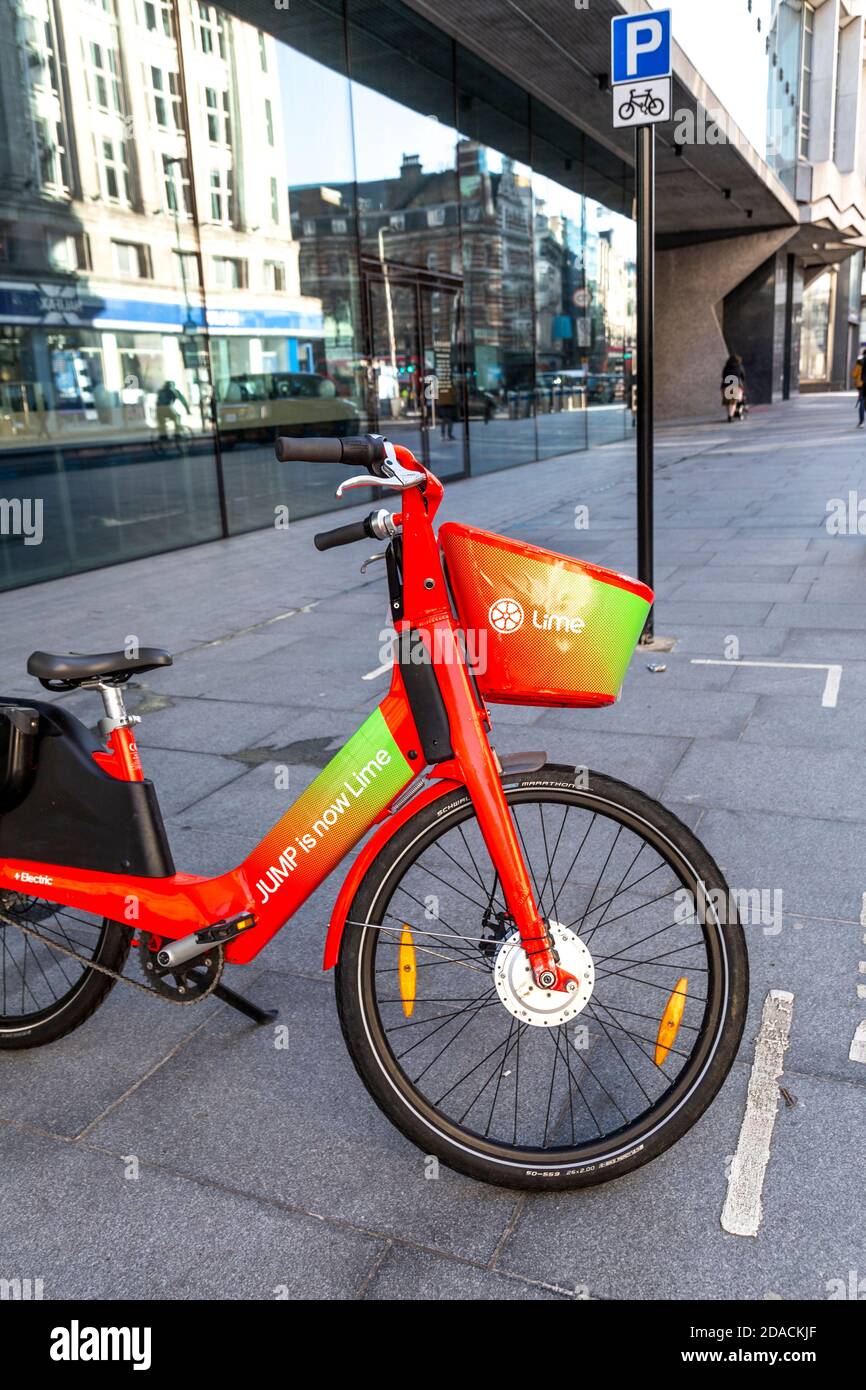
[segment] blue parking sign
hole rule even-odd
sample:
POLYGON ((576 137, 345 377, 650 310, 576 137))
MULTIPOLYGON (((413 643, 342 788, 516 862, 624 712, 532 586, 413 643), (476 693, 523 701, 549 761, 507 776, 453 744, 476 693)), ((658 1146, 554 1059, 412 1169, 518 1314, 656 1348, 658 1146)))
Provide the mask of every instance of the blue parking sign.
POLYGON ((611 22, 611 83, 615 85, 621 83, 650 80, 671 75, 671 10, 648 11, 638 15, 626 15, 615 17, 611 22))

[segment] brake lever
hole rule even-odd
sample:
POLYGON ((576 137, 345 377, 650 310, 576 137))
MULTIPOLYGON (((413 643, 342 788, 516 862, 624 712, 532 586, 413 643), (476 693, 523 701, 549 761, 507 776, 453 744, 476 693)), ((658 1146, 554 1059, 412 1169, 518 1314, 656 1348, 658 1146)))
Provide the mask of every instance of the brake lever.
POLYGON ((373 554, 367 557, 360 567, 360 573, 364 574, 370 565, 375 562, 385 560, 388 558, 385 552, 373 554))
POLYGON ((340 499, 347 491, 367 486, 398 491, 405 491, 425 481, 425 475, 411 470, 401 470, 403 477, 399 478, 387 476, 356 475, 340 484, 336 491, 335 496, 340 499))

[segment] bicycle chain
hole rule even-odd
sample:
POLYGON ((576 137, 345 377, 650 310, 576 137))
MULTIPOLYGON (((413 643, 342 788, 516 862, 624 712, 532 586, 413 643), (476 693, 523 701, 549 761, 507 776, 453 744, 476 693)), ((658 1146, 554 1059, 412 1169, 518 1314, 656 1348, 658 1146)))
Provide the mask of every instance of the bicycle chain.
POLYGON ((0 909, 0 925, 12 925, 22 932, 47 945, 52 949, 71 958, 88 969, 94 970, 114 980, 146 993, 151 997, 157 998, 182 1006, 192 1006, 200 1003, 212 993, 220 982, 223 960, 213 979, 204 991, 189 999, 173 998, 95 961, 80 955, 69 947, 63 946, 29 926, 8 916, 0 909))

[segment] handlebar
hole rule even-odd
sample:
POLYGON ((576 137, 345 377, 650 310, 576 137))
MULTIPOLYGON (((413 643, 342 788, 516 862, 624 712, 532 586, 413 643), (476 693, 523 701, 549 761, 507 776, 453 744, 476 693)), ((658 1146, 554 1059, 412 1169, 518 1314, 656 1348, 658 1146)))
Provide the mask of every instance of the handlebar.
POLYGON ((364 519, 314 535, 314 545, 321 551, 367 539, 375 539, 381 541, 389 541, 398 532, 398 524, 393 516, 385 508, 369 513, 364 519))
POLYGON ((299 438, 282 436, 275 441, 275 456, 280 462, 297 461, 331 464, 343 464, 370 469, 383 462, 386 458, 385 439, 381 435, 370 434, 360 437, 315 437, 299 438))
POLYGON ((324 532, 318 533, 314 536, 314 544, 317 550, 322 551, 374 537, 371 520, 377 514, 373 513, 364 518, 324 532))

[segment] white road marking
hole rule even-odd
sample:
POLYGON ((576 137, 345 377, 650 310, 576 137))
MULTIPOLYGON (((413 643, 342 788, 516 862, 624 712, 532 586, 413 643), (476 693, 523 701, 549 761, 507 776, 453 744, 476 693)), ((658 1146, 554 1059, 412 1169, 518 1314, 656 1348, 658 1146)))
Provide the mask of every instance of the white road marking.
POLYGON ((815 670, 822 670, 827 672, 822 698, 822 707, 835 708, 838 702, 838 696, 843 668, 841 665, 821 663, 801 663, 749 660, 717 659, 691 659, 691 664, 771 668, 815 670))
POLYGON ((375 679, 384 674, 392 669, 392 662, 388 661, 375 669, 363 675, 362 679, 366 681, 370 681, 375 679))
MULTIPOLYGON (((866 928, 866 891, 862 895, 861 904, 860 925, 866 928)), ((866 935, 863 936, 864 943, 866 943, 866 935)))
POLYGON ((861 1063, 866 1064, 866 1019, 858 1025, 849 1050, 849 1060, 861 1063))
POLYGON ((762 1217, 761 1196, 766 1169, 770 1158, 770 1145, 776 1118, 779 1091, 778 1080, 782 1076, 784 1053, 788 1046, 795 995, 786 991, 772 989, 765 999, 760 1030, 756 1041, 755 1058, 750 1076, 746 1106, 735 1155, 731 1164, 726 1197, 721 1217, 722 1228, 734 1235, 756 1236, 762 1217))

